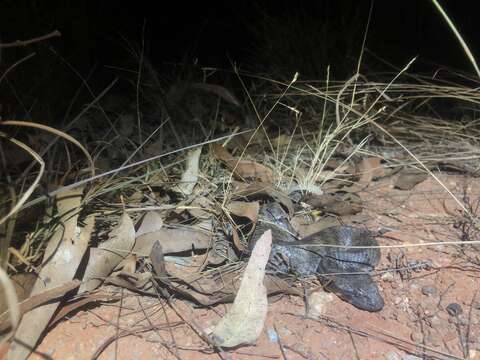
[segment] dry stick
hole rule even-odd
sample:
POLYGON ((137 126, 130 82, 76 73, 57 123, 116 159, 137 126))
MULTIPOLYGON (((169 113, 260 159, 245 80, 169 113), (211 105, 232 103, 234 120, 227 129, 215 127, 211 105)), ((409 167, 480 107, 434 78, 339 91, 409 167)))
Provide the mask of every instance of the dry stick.
POLYGON ((27 40, 22 41, 18 40, 15 41, 10 43, 0 43, 0 49, 3 48, 24 47, 30 45, 34 43, 39 42, 55 37, 61 37, 61 33, 57 30, 55 30, 45 35, 34 38, 27 40))
MULTIPOLYGON (((420 344, 415 344, 410 341, 397 337, 386 332, 382 332, 372 329, 366 330, 355 328, 349 325, 345 325, 334 319, 326 316, 323 316, 318 319, 306 318, 310 320, 328 325, 347 332, 351 332, 358 335, 375 339, 393 345, 402 347, 402 349, 406 349, 409 347, 423 349, 420 351, 426 352, 428 351, 437 356, 442 356, 445 358, 458 360, 462 360, 464 359, 454 355, 420 344)), ((297 318, 305 319, 305 317, 291 312, 283 312, 283 314, 290 315, 297 318)))
MULTIPOLYGON (((164 311, 165 318, 168 326, 169 331, 171 335, 174 346, 175 351, 174 353, 170 347, 166 345, 167 342, 163 339, 158 329, 154 328, 154 330, 160 340, 160 342, 167 350, 171 355, 180 360, 181 358, 179 355, 178 351, 178 347, 173 336, 173 332, 171 329, 173 328, 169 325, 171 324, 165 311, 163 303, 161 303, 161 307, 164 311)), ((145 308, 141 302, 140 297, 136 297, 138 305, 139 305, 144 316, 150 326, 154 327, 154 325, 150 319, 149 315, 147 313, 145 308)))
MULTIPOLYGON (((205 342, 213 347, 218 351, 217 355, 222 359, 230 359, 231 357, 218 345, 213 342, 208 335, 202 328, 195 320, 195 319, 188 315, 186 311, 181 311, 175 303, 171 299, 167 292, 165 295, 167 301, 169 305, 175 312, 185 323, 189 325, 192 330, 205 342)), ((187 306, 186 304, 182 304, 183 306, 187 306)), ((191 310, 189 307, 189 312, 191 310)))
MULTIPOLYGON (((128 336, 138 336, 138 333, 145 332, 153 330, 161 330, 165 327, 167 327, 170 325, 151 325, 135 330, 131 330, 123 329, 121 333, 118 336, 118 338, 114 335, 110 337, 106 340, 97 349, 90 359, 94 360, 97 359, 110 344, 117 339, 128 336)), ((184 324, 180 321, 171 325, 178 326, 184 324)))
POLYGON ((116 338, 115 343, 114 357, 115 359, 116 360, 118 355, 118 343, 119 335, 120 323, 121 313, 123 308, 124 290, 122 287, 121 291, 120 302, 117 317, 116 331, 115 338, 116 338))
POLYGON ((470 346, 469 344, 471 328, 472 310, 478 293, 478 289, 477 289, 474 294, 471 301, 468 316, 468 322, 465 336, 466 350, 465 356, 468 357, 470 354, 470 346))
MULTIPOLYGON (((174 343, 175 348, 175 352, 174 356, 175 356, 178 358, 180 358, 178 351, 178 346, 175 339, 172 328, 170 326, 169 328, 169 332, 173 345, 174 343)), ((164 314, 167 324, 171 323, 170 322, 170 321, 163 302, 160 302, 162 310, 164 314)), ((156 287, 155 286, 155 290, 160 301, 160 295, 156 287)), ((167 302, 169 302, 168 299, 167 302)))
POLYGON ((287 358, 282 341, 279 333, 275 324, 274 323, 273 327, 277 335, 277 342, 283 359, 286 360, 287 360, 287 358))

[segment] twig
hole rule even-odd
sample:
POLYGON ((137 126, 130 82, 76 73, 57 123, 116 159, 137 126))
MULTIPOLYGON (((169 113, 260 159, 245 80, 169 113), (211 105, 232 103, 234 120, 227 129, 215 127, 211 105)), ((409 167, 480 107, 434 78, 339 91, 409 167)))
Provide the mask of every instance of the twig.
POLYGON ((39 42, 55 37, 61 37, 61 33, 57 30, 55 30, 45 35, 34 38, 28 40, 20 41, 22 40, 17 40, 13 42, 9 43, 0 43, 0 48, 24 47, 30 45, 34 43, 39 42))

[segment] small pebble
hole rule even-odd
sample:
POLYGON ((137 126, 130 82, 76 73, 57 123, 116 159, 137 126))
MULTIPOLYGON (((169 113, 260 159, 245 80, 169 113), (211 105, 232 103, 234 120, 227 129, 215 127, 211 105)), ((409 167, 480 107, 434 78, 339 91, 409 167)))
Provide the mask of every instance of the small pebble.
POLYGON ((463 311, 463 310, 460 304, 456 303, 450 303, 446 308, 447 312, 452 316, 456 316, 460 315, 463 311))
POLYGON ((423 334, 419 331, 413 331, 410 336, 411 340, 417 343, 421 343, 423 340, 423 334))
POLYGON ((427 286, 423 286, 421 290, 423 295, 429 296, 437 294, 438 291, 436 287, 428 285, 427 286))
POLYGON ((393 351, 389 351, 388 353, 384 354, 385 359, 388 360, 402 360, 402 358, 397 352, 393 351))
POLYGON ((394 280, 394 274, 391 272, 387 272, 385 273, 381 276, 381 279, 386 282, 393 282, 394 280))
POLYGON ((278 342, 278 337, 279 339, 277 332, 272 328, 268 328, 267 331, 267 335, 269 339, 270 342, 274 342, 274 343, 278 342))
POLYGON ((400 304, 402 302, 402 298, 398 296, 397 296, 393 299, 393 303, 396 305, 400 304))
POLYGON ((408 354, 408 355, 403 356, 402 360, 421 360, 421 358, 413 355, 408 354))

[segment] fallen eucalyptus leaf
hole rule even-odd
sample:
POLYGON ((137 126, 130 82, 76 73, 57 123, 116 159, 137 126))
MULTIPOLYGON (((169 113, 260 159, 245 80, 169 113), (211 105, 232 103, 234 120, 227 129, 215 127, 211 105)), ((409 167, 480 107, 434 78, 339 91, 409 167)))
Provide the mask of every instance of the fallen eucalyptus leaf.
POLYGON ((254 344, 262 332, 268 309, 267 291, 263 283, 265 272, 265 267, 268 261, 271 249, 272 237, 271 230, 267 230, 256 243, 246 268, 238 291, 232 306, 226 314, 216 326, 212 334, 212 337, 216 344, 223 347, 232 347, 244 344, 254 344))
MULTIPOLYGON (((57 208, 61 221, 49 241, 44 256, 44 263, 31 294, 32 296, 61 285, 72 280, 88 245, 95 221, 95 217, 91 215, 86 218, 85 227, 80 230, 77 223, 83 189, 78 189, 64 191, 57 195, 57 208)), ((22 320, 15 334, 14 340, 8 352, 7 359, 22 360, 27 358, 58 307, 59 301, 55 301, 34 309, 23 316, 22 320)))
POLYGON ((199 161, 202 149, 202 147, 198 147, 189 151, 187 155, 186 167, 184 173, 182 174, 181 181, 178 185, 179 191, 184 195, 188 195, 192 194, 194 186, 195 186, 198 180, 199 166, 199 161))
POLYGON ((99 245, 98 248, 91 248, 89 260, 84 275, 84 282, 80 288, 78 293, 94 290, 102 283, 102 279, 109 275, 112 271, 131 251, 135 240, 135 234, 134 225, 131 219, 125 211, 121 217, 118 224, 109 235, 109 239, 99 245))
POLYGON ((139 222, 138 228, 136 232, 136 238, 144 234, 160 230, 163 226, 163 219, 160 214, 156 211, 147 211, 144 215, 139 222))

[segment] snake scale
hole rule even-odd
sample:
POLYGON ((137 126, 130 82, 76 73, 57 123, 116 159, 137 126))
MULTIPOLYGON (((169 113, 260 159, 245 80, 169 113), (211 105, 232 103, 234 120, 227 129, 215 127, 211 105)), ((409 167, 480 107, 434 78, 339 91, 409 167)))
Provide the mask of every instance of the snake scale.
POLYGON ((382 310, 385 302, 379 292, 378 287, 369 274, 380 261, 380 250, 376 248, 356 248, 334 247, 335 246, 378 246, 377 242, 370 231, 348 226, 333 226, 299 240, 289 220, 289 216, 278 203, 272 202, 264 205, 260 208, 259 219, 249 245, 252 249, 256 241, 266 230, 271 230, 273 242, 267 270, 277 273, 292 273, 301 278, 313 275, 317 275, 327 290, 333 292, 343 300, 360 309, 373 312, 382 310), (334 246, 322 246, 326 244, 334 246))

